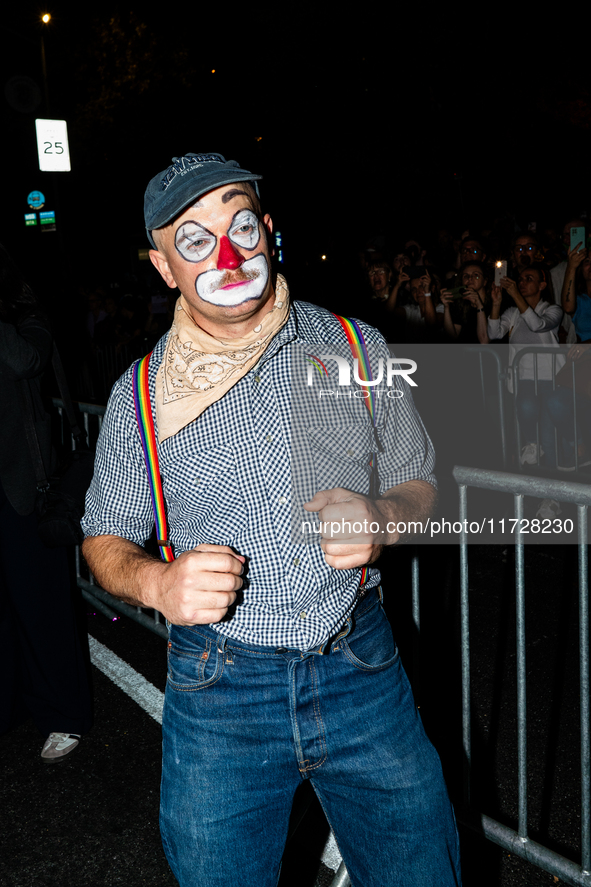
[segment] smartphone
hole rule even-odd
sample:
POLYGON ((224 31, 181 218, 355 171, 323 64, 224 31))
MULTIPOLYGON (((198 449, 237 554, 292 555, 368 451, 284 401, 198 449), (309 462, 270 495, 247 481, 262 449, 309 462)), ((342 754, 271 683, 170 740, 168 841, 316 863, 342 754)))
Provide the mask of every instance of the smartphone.
POLYGON ((494 282, 496 286, 500 286, 502 284, 500 282, 502 278, 507 276, 507 260, 500 260, 495 263, 495 273, 494 282))
POLYGON ((580 248, 578 251, 584 250, 586 238, 585 233, 585 227, 571 227, 570 232, 570 249, 573 250, 576 246, 580 244, 580 248))
POLYGON ((455 300, 462 299, 465 294, 467 290, 467 286, 462 285, 449 290, 449 295, 455 300))
POLYGON ((408 274, 411 281, 422 277, 428 274, 427 266, 422 265, 420 266, 416 265, 411 266, 405 266, 404 270, 408 274))

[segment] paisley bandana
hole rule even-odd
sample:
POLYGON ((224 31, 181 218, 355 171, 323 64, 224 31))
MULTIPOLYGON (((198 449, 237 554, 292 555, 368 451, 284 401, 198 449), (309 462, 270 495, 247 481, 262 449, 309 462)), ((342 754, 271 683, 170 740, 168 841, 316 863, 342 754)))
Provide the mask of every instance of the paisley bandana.
POLYGON ((243 337, 224 342, 208 334, 192 320, 186 301, 182 295, 178 299, 162 362, 158 370, 156 381, 156 412, 159 443, 171 437, 202 414, 206 408, 223 397, 258 361, 275 335, 286 324, 289 314, 289 293, 285 279, 277 274, 275 303, 272 309, 250 333, 243 337))

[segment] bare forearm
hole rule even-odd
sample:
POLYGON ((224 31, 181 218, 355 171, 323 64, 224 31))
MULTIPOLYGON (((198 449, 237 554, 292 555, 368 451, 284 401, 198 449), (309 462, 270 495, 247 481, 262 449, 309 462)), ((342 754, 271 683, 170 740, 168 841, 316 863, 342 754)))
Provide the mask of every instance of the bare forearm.
POLYGON ((163 563, 150 555, 143 549, 127 539, 112 535, 86 537, 82 547, 82 552, 91 570, 101 587, 115 596, 134 606, 150 606, 150 590, 164 567, 163 563))
POLYGON ((576 269, 567 267, 562 290, 561 299, 562 307, 565 312, 572 315, 576 309, 576 295, 574 286, 575 274, 576 269))
POLYGON ((417 532, 426 522, 433 512, 437 501, 437 491, 432 485, 425 481, 419 480, 413 480, 394 487, 385 493, 383 497, 374 503, 382 516, 380 523, 385 546, 401 541, 405 541, 417 532), (401 523, 405 523, 406 527, 406 532, 402 534, 392 530, 401 523), (412 528, 409 532, 408 524, 412 524, 412 528))
POLYGON ((483 344, 487 344, 490 342, 488 334, 487 318, 484 309, 477 309, 477 321, 476 330, 479 343, 483 344))
POLYGON ((396 283, 393 287, 386 301, 386 309, 389 311, 394 311, 396 307, 397 303, 397 299, 400 288, 400 283, 396 283))
POLYGON ((424 315, 426 324, 433 326, 436 324, 436 313, 435 308, 433 304, 433 300, 432 296, 425 297, 424 306, 424 315))
POLYGON ((446 303, 444 314, 444 323, 443 323, 445 332, 453 339, 458 338, 459 330, 456 330, 456 327, 452 319, 450 310, 448 305, 446 303))
POLYGON ((229 608, 236 600, 236 593, 242 586, 241 576, 245 559, 226 546, 202 544, 190 551, 184 552, 167 564, 150 556, 141 548, 128 540, 111 535, 86 538, 83 544, 83 553, 92 571, 104 589, 130 604, 158 609, 171 623, 178 625, 208 624, 217 622, 224 618, 229 608))

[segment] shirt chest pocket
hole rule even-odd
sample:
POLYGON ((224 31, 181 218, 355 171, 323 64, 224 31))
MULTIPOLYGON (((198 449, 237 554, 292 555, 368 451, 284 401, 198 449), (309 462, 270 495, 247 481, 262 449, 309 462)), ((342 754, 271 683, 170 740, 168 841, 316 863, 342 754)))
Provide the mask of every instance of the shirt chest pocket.
POLYGON ((195 545, 203 543, 230 544, 247 525, 246 501, 239 479, 233 448, 220 446, 212 450, 186 456, 177 471, 171 472, 164 484, 164 493, 168 506, 171 529, 181 523, 183 533, 189 533, 195 541, 195 545))
POLYGON ((367 495, 370 489, 371 461, 377 447, 372 427, 368 425, 348 425, 336 428, 312 427, 308 429, 308 435, 316 479, 316 490, 331 489, 337 487, 343 487, 367 495))

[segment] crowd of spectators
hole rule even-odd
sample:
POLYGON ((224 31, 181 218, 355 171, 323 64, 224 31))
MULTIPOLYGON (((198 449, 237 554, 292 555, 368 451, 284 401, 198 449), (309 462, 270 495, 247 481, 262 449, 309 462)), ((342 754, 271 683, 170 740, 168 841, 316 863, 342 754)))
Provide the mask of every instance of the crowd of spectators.
MULTIPOLYGON (((462 343, 481 346, 508 343, 505 364, 513 363, 516 368, 507 378, 509 401, 517 418, 511 443, 514 459, 524 468, 555 472, 579 470, 591 465, 591 261, 590 223, 586 218, 572 217, 559 229, 514 231, 498 237, 494 230, 467 230, 455 238, 447 231, 440 231, 433 246, 425 246, 412 238, 388 251, 385 239, 371 243, 359 258, 365 282, 363 295, 352 308, 353 315, 378 327, 390 343, 462 343), (566 345, 562 352, 532 353, 527 349, 566 345)), ((540 516, 553 518, 560 511, 558 503, 545 499, 540 516)), ((461 400, 458 423, 466 423, 470 406, 458 389, 457 399, 461 400)))
POLYGON ((501 293, 501 315, 515 304, 511 289, 501 278, 512 281, 520 291, 531 266, 536 265, 545 279, 540 301, 559 306, 559 316, 555 331, 557 344, 591 341, 591 300, 587 287, 591 288, 591 263, 588 257, 589 221, 583 218, 572 218, 565 222, 560 236, 556 229, 548 228, 540 236, 533 230, 513 232, 512 237, 496 235, 493 230, 478 231, 466 230, 456 238, 447 230, 440 231, 433 247, 425 248, 415 240, 407 240, 396 249, 388 249, 383 238, 378 239, 379 247, 370 244, 359 256, 362 272, 366 277, 365 292, 352 306, 354 315, 379 327, 389 341, 486 343, 499 340, 491 332, 490 323, 494 292, 501 293), (496 265, 504 260, 507 266, 495 275, 496 265), (581 238, 571 244, 573 230, 581 238))

